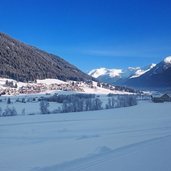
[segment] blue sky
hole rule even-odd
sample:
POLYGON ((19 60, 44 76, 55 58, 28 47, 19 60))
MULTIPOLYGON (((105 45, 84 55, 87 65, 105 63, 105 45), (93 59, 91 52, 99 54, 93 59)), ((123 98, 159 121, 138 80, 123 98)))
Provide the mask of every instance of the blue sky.
POLYGON ((8 34, 20 40, 60 56, 86 72, 94 68, 102 67, 113 68, 125 68, 129 66, 144 66, 150 63, 157 63, 165 57, 171 54, 171 0, 86 0, 7 0, 0 0, 0 14, 1 18, 0 23, 0 31, 8 34))

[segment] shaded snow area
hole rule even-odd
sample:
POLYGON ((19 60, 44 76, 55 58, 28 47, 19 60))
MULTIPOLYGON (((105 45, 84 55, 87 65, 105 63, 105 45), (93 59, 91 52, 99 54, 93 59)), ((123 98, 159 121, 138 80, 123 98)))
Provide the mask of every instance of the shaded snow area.
POLYGON ((166 103, 158 104, 147 102, 140 102, 137 106, 107 110, 88 112, 60 114, 25 116, 3 117, 0 118, 0 171, 115 171, 171 171, 171 111, 171 103, 166 103))

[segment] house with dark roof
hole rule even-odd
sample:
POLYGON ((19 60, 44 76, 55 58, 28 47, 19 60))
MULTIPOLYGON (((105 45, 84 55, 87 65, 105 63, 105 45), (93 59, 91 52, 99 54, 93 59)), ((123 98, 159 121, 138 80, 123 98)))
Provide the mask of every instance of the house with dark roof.
POLYGON ((171 97, 167 94, 165 94, 159 97, 155 97, 151 96, 152 101, 155 103, 160 103, 167 102, 171 102, 171 97))

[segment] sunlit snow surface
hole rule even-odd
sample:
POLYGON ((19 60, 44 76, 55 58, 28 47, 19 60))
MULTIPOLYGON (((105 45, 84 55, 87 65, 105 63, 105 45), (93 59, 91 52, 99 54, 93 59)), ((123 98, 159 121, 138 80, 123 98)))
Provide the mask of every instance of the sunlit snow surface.
POLYGON ((112 69, 102 68, 98 68, 100 69, 95 69, 89 72, 88 74, 95 78, 98 78, 99 76, 108 75, 111 77, 120 77, 121 72, 122 74, 122 69, 112 69))
POLYGON ((101 77, 106 78, 104 77, 109 78, 107 77, 112 78, 119 78, 117 79, 122 78, 122 79, 129 78, 134 78, 139 77, 149 71, 154 67, 157 65, 155 64, 150 64, 150 65, 140 68, 142 67, 129 67, 126 69, 114 69, 100 68, 91 70, 88 74, 95 78, 99 78, 101 77))
POLYGON ((171 64, 171 56, 169 56, 165 58, 164 61, 166 64, 171 64))
POLYGON ((132 107, 90 112, 60 114, 42 115, 26 116, 6 117, 0 118, 0 171, 116 171, 171 171, 171 111, 171 104, 167 103, 157 104, 149 102, 141 102, 139 105, 132 107))

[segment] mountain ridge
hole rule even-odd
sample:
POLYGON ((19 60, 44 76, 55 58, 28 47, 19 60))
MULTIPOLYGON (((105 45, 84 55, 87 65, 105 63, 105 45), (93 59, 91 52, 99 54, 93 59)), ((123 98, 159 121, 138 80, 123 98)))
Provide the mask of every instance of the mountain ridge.
POLYGON ((123 82, 128 79, 138 77, 140 76, 155 66, 157 64, 150 64, 150 65, 140 68, 142 67, 129 67, 125 69, 114 69, 100 68, 91 70, 88 74, 98 79, 103 82, 112 83, 110 84, 115 84, 115 83, 119 85, 121 84, 121 86, 123 82))
MULTIPOLYGON (((166 88, 171 87, 171 56, 165 57, 162 61, 157 64, 151 64, 145 67, 129 67, 125 70, 121 69, 119 70, 121 71, 118 77, 110 77, 112 76, 108 73, 103 73, 97 77, 95 77, 101 81, 102 81, 116 85, 126 86, 136 88, 166 88)), ((93 75, 94 74, 95 76, 95 72, 99 70, 97 69, 96 71, 94 68, 93 73, 91 72, 88 73, 93 75)), ((113 69, 104 69, 106 70, 110 71, 108 72, 115 70, 113 69)))
POLYGON ((171 87, 171 58, 170 56, 165 58, 154 67, 147 72, 140 76, 139 78, 135 79, 131 79, 126 82, 127 86, 138 87, 143 88, 141 87, 158 88, 167 88, 171 87))
POLYGON ((83 72, 73 65, 69 63, 60 57, 49 53, 37 48, 38 47, 31 46, 24 43, 13 38, 12 38, 6 34, 0 32, 0 77, 11 78, 16 80, 25 82, 29 81, 33 81, 37 79, 56 78, 56 79, 67 80, 80 80, 82 81, 87 80, 91 80, 94 79, 83 72))

